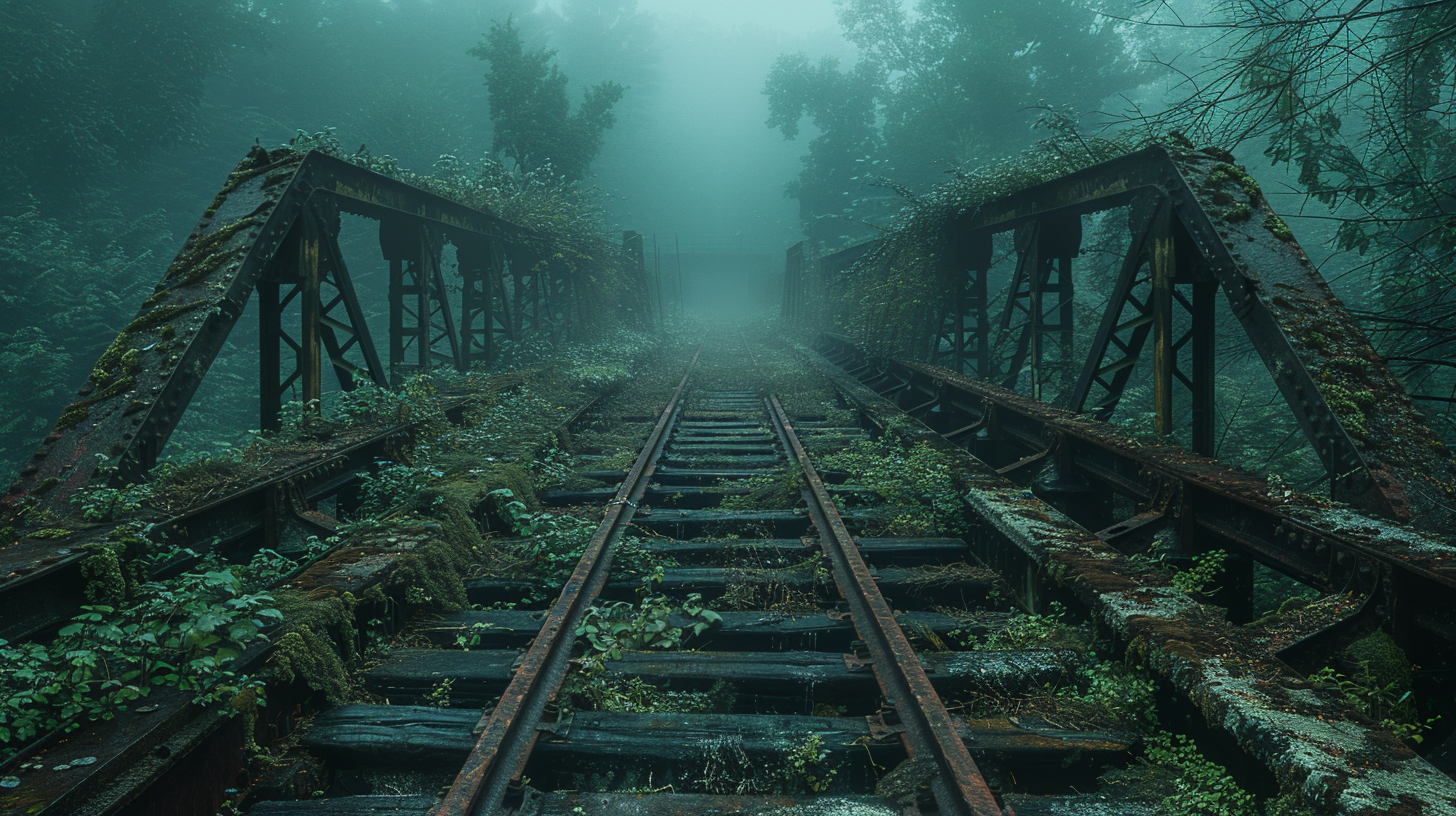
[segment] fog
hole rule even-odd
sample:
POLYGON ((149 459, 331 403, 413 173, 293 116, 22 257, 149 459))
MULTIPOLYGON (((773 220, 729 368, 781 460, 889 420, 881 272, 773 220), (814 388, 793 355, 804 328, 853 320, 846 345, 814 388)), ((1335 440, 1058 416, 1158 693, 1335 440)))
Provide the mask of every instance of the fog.
MULTIPOLYGON (((0 359, 9 378, 53 384, 46 390, 2 402, 14 420, 0 432, 0 455, 20 456, 49 425, 97 355, 127 323, 231 172, 253 145, 280 146, 299 134, 329 133, 343 155, 393 156, 401 167, 428 174, 443 155, 568 178, 598 202, 602 230, 644 234, 653 290, 659 278, 668 314, 735 319, 772 312, 781 295, 785 250, 803 240, 824 253, 876 236, 912 196, 927 193, 953 170, 1010 155, 1046 134, 1031 128, 1043 108, 1072 106, 1081 114, 1131 102, 1156 107, 1170 85, 1138 65, 1151 48, 1148 30, 1122 29, 1072 0, 1035 0, 1007 8, 991 2, 828 0, 220 0, 56 0, 50 4, 0 3, 6 120, 0 127, 0 204, 14 216, 0 223, 0 244, 13 249, 0 296, 0 359), (538 69, 543 89, 565 76, 559 127, 529 119, 559 103, 541 104, 525 115, 509 84, 538 69), (498 94, 489 85, 498 64, 525 69, 498 94), (508 22, 516 56, 493 50, 491 36, 508 22)), ((208 377, 246 394, 255 378, 246 320, 208 377)), ((346 249, 377 258, 377 235, 346 227, 346 249)), ((384 274, 363 260, 353 270, 360 277, 384 274)), ((241 400, 219 398, 216 404, 243 411, 241 400)))

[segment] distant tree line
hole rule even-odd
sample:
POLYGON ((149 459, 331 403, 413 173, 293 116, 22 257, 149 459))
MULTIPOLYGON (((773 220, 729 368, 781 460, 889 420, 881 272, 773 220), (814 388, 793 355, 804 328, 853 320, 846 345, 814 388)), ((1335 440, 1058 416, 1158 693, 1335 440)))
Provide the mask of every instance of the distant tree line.
MULTIPOLYGON (((427 170, 441 154, 482 155, 495 152, 529 170, 549 161, 555 173, 579 180, 586 176, 624 88, 611 82, 594 86, 573 115, 567 102, 568 81, 548 50, 535 46, 550 34, 565 45, 604 44, 576 62, 593 70, 624 69, 634 82, 643 81, 654 29, 632 0, 567 0, 555 10, 536 10, 534 0, 121 0, 0 0, 0 261, 0 379, 0 470, 14 466, 40 440, 99 352, 130 318, 209 199, 256 135, 267 145, 330 126, 373 152, 390 152, 411 166, 427 170), (544 132, 559 138, 554 144, 536 137, 544 132)), ((224 356, 209 380, 230 382, 241 398, 219 404, 246 404, 255 374, 224 356)))
POLYGON ((1131 53, 1128 37, 1094 0, 915 0, 839 0, 839 20, 846 39, 858 48, 858 60, 848 68, 831 56, 816 60, 802 53, 784 55, 772 66, 764 88, 771 108, 767 125, 794 139, 806 117, 820 133, 810 143, 803 170, 787 191, 799 201, 806 236, 831 245, 866 236, 910 195, 923 194, 957 167, 997 159, 1027 146, 1034 139, 1030 127, 1040 109, 1073 105, 1088 113, 1112 93, 1135 87, 1143 76, 1131 53))

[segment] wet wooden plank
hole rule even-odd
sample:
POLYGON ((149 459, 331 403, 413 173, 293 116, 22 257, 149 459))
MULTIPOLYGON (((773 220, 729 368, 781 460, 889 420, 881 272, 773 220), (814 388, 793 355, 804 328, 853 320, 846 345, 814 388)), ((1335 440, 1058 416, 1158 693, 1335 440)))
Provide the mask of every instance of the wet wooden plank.
MULTIPOLYGON (((826 613, 790 614, 748 611, 726 611, 720 613, 722 621, 701 635, 689 637, 684 644, 686 648, 730 651, 788 649, 819 651, 848 651, 857 636, 849 619, 832 620, 826 613)), ((421 633, 433 643, 447 647, 464 645, 468 648, 489 649, 523 648, 537 635, 544 611, 489 610, 451 613, 424 627, 421 633), (467 643, 457 644, 460 638, 467 638, 467 643)), ((911 636, 928 632, 943 640, 955 629, 978 634, 991 626, 967 625, 950 616, 931 612, 907 612, 896 617, 911 636)), ((670 625, 686 628, 693 622, 679 612, 670 617, 670 625)), ((1004 625, 1004 616, 990 616, 1004 625)))
MULTIPOLYGON (((719 679, 733 684, 738 692, 737 710, 809 714, 816 703, 853 706, 851 713, 869 713, 878 703, 878 688, 868 665, 851 670, 841 653, 789 651, 785 652, 684 652, 632 653, 606 664, 608 677, 638 677, 655 686, 676 691, 708 691, 719 679)), ((512 676, 517 650, 471 650, 406 649, 397 651, 365 675, 365 687, 394 704, 417 704, 448 679, 451 706, 482 708, 493 703, 512 676)), ((1068 670, 1082 663, 1082 656, 1064 650, 1018 650, 927 653, 921 656, 934 686, 943 694, 966 692, 1009 694, 1061 680, 1068 670)))
MULTIPOLYGON (((816 537, 807 546, 802 539, 779 539, 716 541, 653 539, 643 542, 647 550, 668 555, 682 564, 719 563, 725 561, 764 560, 768 563, 798 563, 820 551, 816 537)), ((871 566, 910 566, 951 563, 966 560, 971 553, 966 541, 955 538, 857 538, 856 542, 862 555, 871 566)))
POLYGON ((259 802, 247 811, 250 816, 425 816, 436 801, 434 796, 355 796, 288 802, 259 802))
POLYGON ((809 796, 741 796, 694 794, 630 794, 559 792, 547 795, 537 816, 726 816, 731 813, 735 816, 901 816, 902 811, 888 800, 876 797, 809 796))
MULTIPOLYGON (((738 587, 749 585, 787 589, 808 594, 817 594, 827 601, 838 596, 832 585, 817 583, 812 569, 770 570, 727 567, 674 567, 664 570, 661 581, 655 585, 655 590, 679 598, 695 592, 711 602, 738 587)), ((987 571, 968 569, 962 572, 941 574, 911 567, 875 568, 874 574, 882 593, 893 603, 912 605, 953 604, 963 609, 981 606, 996 585, 996 578, 987 571)), ((555 597, 561 584, 543 585, 539 580, 479 578, 466 581, 467 597, 474 604, 489 604, 501 601, 516 602, 525 597, 555 597)), ((609 582, 602 591, 600 598, 616 601, 634 601, 640 597, 641 580, 630 579, 609 582)))
MULTIPOLYGON (((580 712, 560 723, 550 724, 538 740, 532 762, 545 767, 570 768, 572 774, 604 772, 612 768, 656 769, 664 784, 674 783, 662 775, 704 757, 704 747, 722 739, 754 763, 774 762, 812 735, 820 736, 834 766, 870 758, 878 765, 891 767, 905 758, 901 741, 891 736, 876 738, 864 717, 822 717, 797 715, 580 712)), ((358 704, 338 707, 317 716, 300 743, 337 767, 428 767, 459 761, 471 749, 478 710, 358 704)), ((1060 764, 1077 754, 1094 754, 1100 762, 1130 752, 1138 742, 1132 734, 1114 731, 1079 731, 1021 725, 1003 718, 960 723, 959 733, 976 755, 1026 763, 1030 760, 1060 764)), ((868 764, 859 769, 871 786, 875 783, 868 764)), ((546 778, 533 771, 532 779, 546 778)))

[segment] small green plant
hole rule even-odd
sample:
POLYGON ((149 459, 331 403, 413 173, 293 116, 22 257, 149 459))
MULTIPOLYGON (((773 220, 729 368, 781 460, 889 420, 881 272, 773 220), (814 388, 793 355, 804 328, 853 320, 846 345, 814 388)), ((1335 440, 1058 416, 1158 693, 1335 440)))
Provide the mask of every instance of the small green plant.
POLYGON ((1022 649, 1035 648, 1066 637, 1069 629, 1067 609, 1058 602, 1051 602, 1048 614, 1020 614, 1013 617, 1005 627, 986 636, 984 640, 977 641, 973 636, 966 635, 956 629, 952 634, 960 634, 971 648, 995 650, 1022 649))
POLYGON ((442 470, 427 466, 414 466, 398 462, 379 461, 375 473, 363 475, 360 484, 360 514, 366 516, 387 516, 405 509, 417 507, 422 503, 433 506, 444 503, 444 497, 438 494, 429 495, 431 486, 446 475, 442 470))
POLYGON ((1228 553, 1223 550, 1211 550, 1194 556, 1190 566, 1177 572, 1171 579, 1171 584, 1177 589, 1189 594, 1207 594, 1216 590, 1216 584, 1223 572, 1228 553))
POLYGON ((440 708, 449 708, 451 690, 456 678, 442 678, 434 684, 423 696, 423 705, 440 708))
POLYGON ((1057 689, 1057 696, 1072 704, 1083 722, 1103 724, 1115 723, 1136 725, 1149 733, 1159 724, 1153 679, 1146 670, 1114 662, 1102 661, 1089 666, 1079 672, 1081 682, 1057 689))
POLYGON ((254 589, 267 587, 327 552, 337 543, 336 539, 321 540, 316 536, 309 536, 304 543, 304 549, 292 556, 282 554, 270 549, 260 549, 242 570, 247 586, 254 589))
POLYGON ((626 652, 677 649, 689 634, 700 634, 722 618, 703 605, 699 594, 691 594, 679 609, 675 609, 668 597, 659 595, 643 597, 638 603, 620 602, 594 606, 588 610, 577 629, 577 636, 586 638, 592 649, 612 660, 619 660, 626 652), (671 625, 671 618, 678 610, 689 620, 686 628, 671 625))
POLYGON ((475 621, 457 631, 455 639, 456 647, 466 651, 480 644, 485 632, 494 628, 494 624, 482 621, 475 621))
POLYGON ((141 483, 119 488, 93 487, 80 491, 71 498, 71 502, 79 507, 83 520, 90 522, 101 522, 128 519, 138 514, 147 500, 152 497, 153 487, 150 483, 141 483))
POLYGON ((1256 816, 1258 812, 1255 797, 1238 786, 1224 767, 1206 758, 1186 735, 1155 733, 1148 737, 1145 761, 1171 773, 1176 793, 1166 796, 1160 803, 1159 812, 1173 816, 1256 816))
POLYGON ((411 414, 411 402, 406 394, 382 387, 363 377, 356 377, 353 390, 339 393, 333 406, 333 416, 351 423, 370 422, 381 422, 392 423, 406 420, 411 414))
POLYGON ((804 740, 793 747, 785 758, 787 771, 791 779, 801 785, 807 792, 820 793, 828 791, 839 771, 828 766, 829 750, 822 736, 817 733, 810 733, 805 736, 804 740))
POLYGON ((1379 684, 1367 668, 1360 674, 1364 681, 1340 673, 1331 667, 1324 667, 1309 677, 1316 688, 1332 691, 1345 705, 1361 712, 1384 728, 1389 729, 1399 738, 1421 743, 1425 733, 1439 720, 1439 716, 1421 720, 1417 717, 1411 691, 1400 691, 1398 683, 1379 684))
POLYGON ((630 677, 613 680, 608 678, 605 655, 592 651, 581 659, 577 669, 567 679, 563 697, 570 700, 573 706, 586 710, 632 713, 728 713, 733 710, 737 697, 736 689, 730 682, 718 680, 706 691, 663 691, 639 677, 630 677))

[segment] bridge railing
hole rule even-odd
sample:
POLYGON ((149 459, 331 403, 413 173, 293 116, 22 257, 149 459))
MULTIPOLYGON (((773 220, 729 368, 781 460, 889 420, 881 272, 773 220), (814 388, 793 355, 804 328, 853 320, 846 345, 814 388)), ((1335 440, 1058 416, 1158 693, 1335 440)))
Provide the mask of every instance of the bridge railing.
MULTIPOLYGON (((1213 455, 1217 426, 1215 344, 1221 308, 1240 326, 1325 469, 1332 498, 1372 513, 1437 530, 1452 530, 1452 461, 1446 449, 1358 324, 1334 294, 1250 177, 1222 150, 1193 151, 1155 145, 951 214, 944 220, 943 255, 935 260, 951 283, 926 326, 864 326, 856 341, 868 352, 895 356, 870 333, 921 332, 898 346, 924 349, 915 358, 1104 421, 1133 393, 1133 371, 1150 371, 1147 406, 1160 437, 1182 430, 1193 453, 1213 455), (1082 217, 1120 208, 1128 213, 1124 249, 1109 291, 1077 291, 1072 267, 1084 247, 1082 217), (1015 268, 999 311, 987 291, 993 263, 993 241, 1009 245, 1015 268), (1072 325, 1076 308, 1101 310, 1091 342, 1080 346, 1072 325), (993 346, 993 331, 1009 339, 1000 350, 993 346)), ((817 273, 795 267, 791 250, 783 310, 791 316, 812 312, 814 297, 832 299, 848 274, 875 275, 895 261, 876 244, 856 246, 819 260, 817 273)))
MULTIPOLYGON (((576 277, 558 261, 549 237, 494 215, 321 152, 255 148, 228 179, 140 311, 102 355, 86 383, 1 500, 13 519, 25 508, 38 506, 65 515, 68 499, 103 467, 122 481, 140 480, 153 466, 251 298, 258 298, 259 429, 278 429, 281 408, 290 398, 316 406, 331 375, 345 392, 366 381, 392 388, 412 373, 445 365, 463 372, 496 358, 503 343, 537 335, 565 339, 581 315, 609 306, 578 294, 576 277), (380 252, 388 264, 388 331, 382 346, 375 344, 339 239, 342 212, 378 222, 380 252), (459 281, 448 280, 441 262, 447 243, 454 245, 459 281)), ((650 309, 639 244, 628 234, 623 247, 629 289, 618 306, 645 323, 650 309)))

